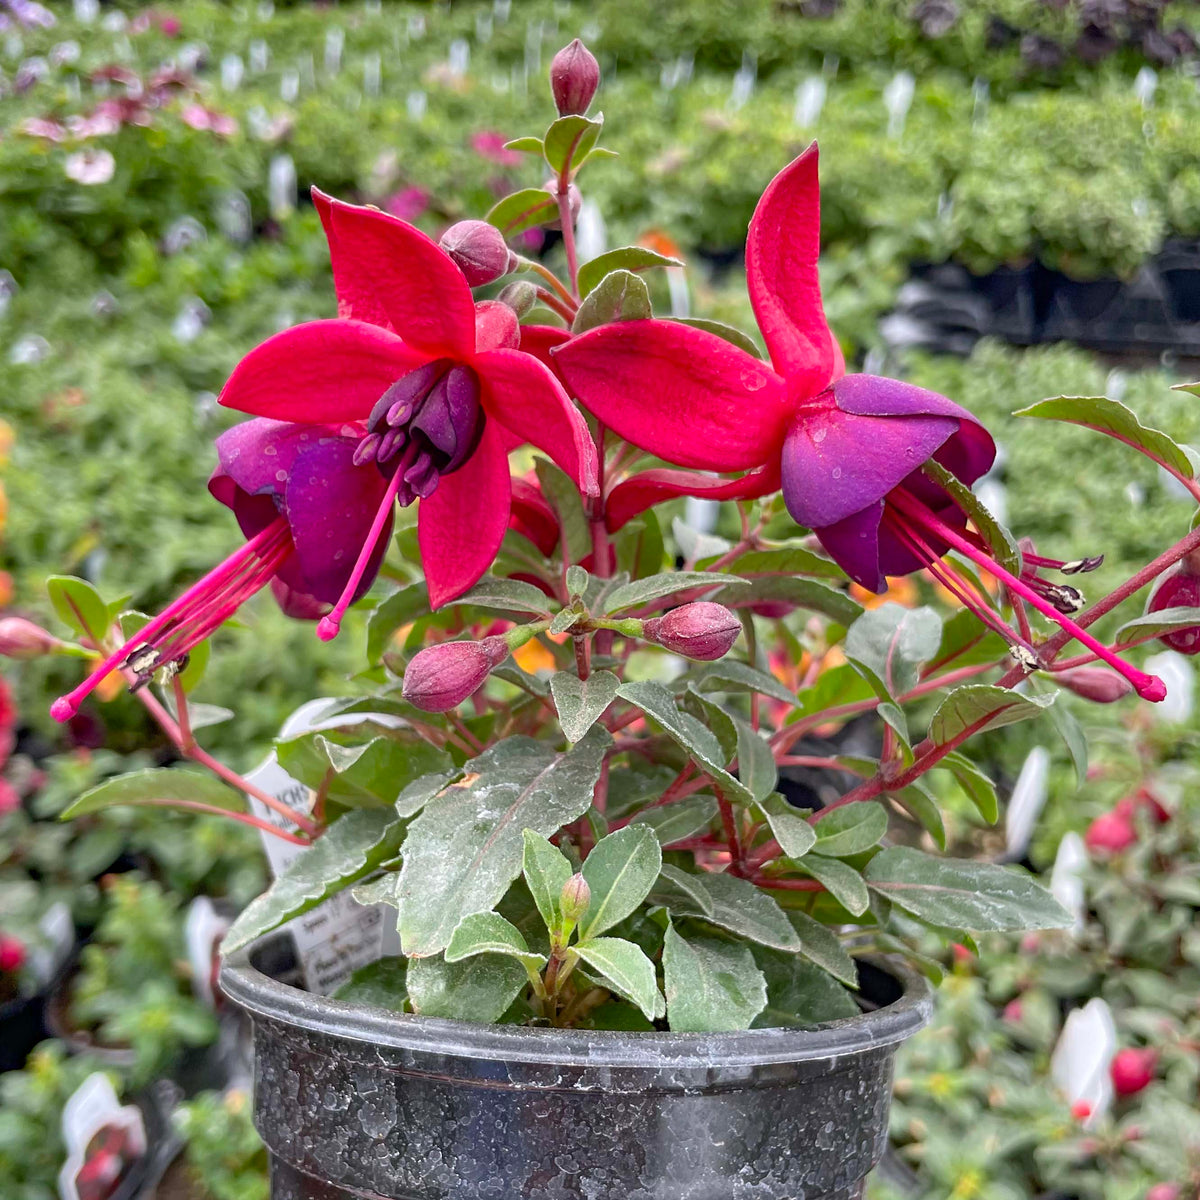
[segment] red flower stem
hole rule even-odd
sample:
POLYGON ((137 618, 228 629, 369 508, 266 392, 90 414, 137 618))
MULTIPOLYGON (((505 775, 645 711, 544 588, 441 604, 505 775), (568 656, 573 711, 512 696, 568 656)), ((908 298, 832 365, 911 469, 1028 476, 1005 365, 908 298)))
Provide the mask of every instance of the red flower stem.
POLYGON ((590 635, 585 634, 580 636, 573 637, 573 641, 577 672, 581 681, 586 681, 589 677, 591 672, 590 663, 590 635))
POLYGON ((195 744, 190 725, 187 696, 177 672, 171 679, 176 711, 176 719, 180 735, 180 748, 186 750, 194 748, 195 744))
POLYGON ((544 280, 550 284, 559 297, 571 310, 572 318, 577 307, 576 303, 571 294, 552 271, 539 261, 530 259, 522 259, 523 264, 541 276, 544 280))
POLYGON ((891 501, 899 510, 982 568, 1044 615, 1059 625, 1061 629, 1090 649, 1129 680, 1139 695, 1148 700, 1157 701, 1165 698, 1165 685, 1156 677, 1145 674, 1109 652, 1104 645, 1030 589, 1020 580, 940 519, 920 501, 902 489, 896 489, 891 495, 891 501))
POLYGON ((789 766, 842 771, 851 774, 859 774, 854 769, 842 763, 836 757, 828 757, 804 755, 791 755, 781 754, 776 757, 777 766, 784 767, 789 766))
POLYGON ((602 761, 600 774, 594 789, 593 798, 593 805, 601 816, 605 814, 607 801, 610 767, 610 758, 606 755, 602 761))
POLYGON ((450 723, 455 729, 471 751, 475 754, 481 753, 484 748, 483 744, 474 735, 455 711, 451 710, 446 715, 450 723))
POLYGON ((174 808, 230 819, 270 834, 295 845, 309 846, 311 842, 250 814, 236 812, 200 802, 174 799, 152 799, 139 801, 139 806, 174 808))
POLYGON ((560 218, 562 237, 567 260, 570 289, 573 300, 578 301, 578 265, 575 239, 574 220, 570 209, 569 186, 569 179, 560 178, 556 194, 560 218))
POLYGON ((537 298, 546 306, 563 318, 569 326, 574 318, 574 310, 550 291, 539 287, 536 291, 537 298))
POLYGON ((751 883, 768 890, 775 889, 818 893, 826 890, 823 884, 814 879, 777 878, 758 873, 748 876, 751 883))
POLYGON ((730 873, 740 877, 745 877, 744 860, 744 852, 740 836, 737 828, 736 819, 732 806, 722 789, 714 782, 713 787, 718 803, 719 810, 727 844, 731 855, 730 873))

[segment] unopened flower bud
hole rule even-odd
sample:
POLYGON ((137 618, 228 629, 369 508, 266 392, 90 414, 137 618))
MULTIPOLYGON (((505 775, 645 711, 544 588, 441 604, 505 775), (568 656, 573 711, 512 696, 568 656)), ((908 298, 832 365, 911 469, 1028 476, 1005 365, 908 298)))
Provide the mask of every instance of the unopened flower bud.
POLYGON ((585 914, 590 904, 591 895, 589 886, 582 874, 576 873, 570 877, 563 887, 560 900, 561 911, 566 922, 573 925, 578 923, 585 914))
POLYGON ((411 660, 404 674, 402 693, 405 700, 426 712, 441 712, 450 710, 465 700, 483 685, 491 671, 507 657, 509 649, 504 637, 496 636, 478 642, 464 641, 444 642, 422 649, 411 660))
POLYGON ((26 953, 24 943, 17 938, 10 935, 0 934, 0 973, 10 973, 19 970, 25 961, 26 953))
POLYGON ((551 88, 559 117, 586 113, 598 87, 600 79, 600 68, 597 60, 577 37, 554 56, 550 69, 551 88))
MULTIPOLYGON (((1200 608, 1200 565, 1193 556, 1189 555, 1159 580, 1148 602, 1147 612, 1151 613, 1173 608, 1200 608)), ((1158 640, 1168 647, 1186 655, 1200 654, 1200 624, 1162 634, 1158 640)))
POLYGON ((1089 826, 1084 837, 1085 844, 1090 850, 1114 853, 1124 850, 1134 844, 1137 839, 1136 831, 1129 816, 1114 810, 1096 817, 1089 826))
POLYGON ((645 620, 643 635, 646 639, 682 656, 704 661, 718 660, 730 650, 742 629, 740 621, 730 610, 719 604, 706 600, 683 605, 660 618, 645 620))
POLYGON ((1021 1023, 1024 1014, 1022 1000, 1018 997, 1011 1000, 1004 1006, 1002 1015, 1004 1020, 1013 1023, 1021 1023))
POLYGON ((1145 1194, 1145 1200, 1181 1200, 1181 1191, 1179 1185, 1171 1182, 1160 1182, 1150 1187, 1145 1194))
POLYGON ((487 284, 509 272, 514 257, 506 244, 503 236, 497 228, 482 220, 465 220, 452 225, 442 236, 440 245, 460 269, 471 287, 487 284))
POLYGON ((32 622, 20 617, 0 618, 0 656, 23 660, 36 658, 51 653, 62 644, 60 640, 32 622))
POLYGON ((1147 811, 1157 824, 1165 824, 1171 820, 1170 812, 1147 787, 1140 787, 1136 792, 1119 800, 1112 811, 1132 821, 1135 812, 1140 810, 1147 811))
POLYGON ((1055 673, 1055 680, 1076 694, 1091 701, 1105 704, 1117 701, 1133 691, 1132 683, 1108 667, 1084 666, 1055 673))
POLYGON ((537 287, 528 280, 516 280, 504 287, 497 297, 498 301, 508 306, 519 318, 523 317, 533 308, 537 298, 537 287))
POLYGON ((1139 1093, 1152 1082, 1157 1068, 1158 1058, 1157 1052, 1150 1048, 1127 1048, 1119 1051, 1112 1060, 1110 1071, 1115 1092, 1120 1096, 1127 1097, 1139 1093))

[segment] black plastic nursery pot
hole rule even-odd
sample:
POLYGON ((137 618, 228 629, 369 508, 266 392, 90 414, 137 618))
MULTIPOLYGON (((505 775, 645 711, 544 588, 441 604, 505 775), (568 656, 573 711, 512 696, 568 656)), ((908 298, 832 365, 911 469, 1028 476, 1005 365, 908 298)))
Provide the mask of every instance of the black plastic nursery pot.
POLYGON ((899 965, 862 963, 863 993, 878 1009, 810 1029, 768 1029, 722 1034, 627 1033, 492 1026, 398 1014, 317 996, 279 982, 259 969, 263 962, 252 947, 226 961, 219 981, 227 996, 251 1015, 254 1029, 256 1125, 270 1152, 272 1200, 745 1200, 856 1200, 863 1195, 865 1177, 885 1149, 894 1057, 897 1047, 927 1022, 932 1001, 927 983, 899 965))

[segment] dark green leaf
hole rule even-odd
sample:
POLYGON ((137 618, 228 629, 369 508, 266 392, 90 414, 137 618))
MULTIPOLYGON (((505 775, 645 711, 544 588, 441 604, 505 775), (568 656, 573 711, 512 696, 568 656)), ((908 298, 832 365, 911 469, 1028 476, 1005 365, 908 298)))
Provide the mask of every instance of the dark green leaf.
POLYGON ((579 266, 577 281, 580 297, 585 297, 611 272, 617 270, 637 272, 654 267, 683 266, 680 260, 662 255, 648 248, 640 246, 626 246, 608 251, 579 266))
POLYGON ((1200 608, 1182 607, 1173 607, 1149 613, 1125 623, 1116 632, 1115 642, 1119 646, 1127 645, 1138 640, 1200 626, 1200 608))
POLYGON ((917 782, 898 790, 887 793, 908 811, 920 824, 942 850, 946 848, 946 833, 943 820, 936 799, 923 784, 917 782))
POLYGON ((958 505, 969 517, 989 547, 995 560, 1013 575, 1019 575, 1021 570, 1021 557, 1019 548, 1011 534, 982 503, 974 492, 943 466, 930 458, 923 466, 923 471, 950 495, 958 505))
POLYGON ((565 855, 545 837, 531 830, 524 830, 523 835, 524 843, 522 865, 524 877, 538 912, 551 935, 559 934, 565 927, 561 906, 563 888, 574 873, 572 865, 565 855))
POLYGON ((764 801, 774 792, 778 774, 775 760, 769 742, 747 722, 736 719, 737 741, 738 775, 756 801, 764 801))
POLYGON ((826 857, 811 851, 795 864, 799 869, 821 883, 830 894, 853 916, 858 916, 865 912, 869 903, 869 895, 861 874, 849 864, 839 859, 826 857))
POLYGON ((604 613, 611 614, 626 609, 641 606, 676 593, 714 587, 721 587, 726 590, 736 590, 746 586, 745 582, 733 576, 710 572, 671 571, 633 581, 613 590, 606 598, 604 613))
POLYGON ((373 663, 378 662, 397 631, 429 611, 428 591, 424 582, 409 584, 386 597, 369 616, 367 626, 367 649, 369 661, 373 663))
POLYGON ((867 800, 844 805, 818 816, 813 827, 817 837, 815 852, 830 857, 844 857, 862 852, 877 844, 887 831, 888 823, 886 811, 878 802, 867 800))
POLYGON ((654 964, 636 944, 619 938, 599 937, 577 944, 574 949, 581 959, 601 975, 617 994, 634 1003, 650 1021, 665 1015, 665 1002, 658 989, 654 964))
POLYGON ((406 982, 413 1011, 424 1016, 464 1020, 485 1024, 497 1022, 528 983, 528 975, 523 966, 513 958, 496 954, 484 954, 456 963, 446 963, 441 956, 410 960, 406 982))
POLYGON ((714 335, 734 345, 756 358, 762 358, 762 353, 752 337, 735 327, 716 320, 692 317, 668 318, 676 323, 687 325, 714 335))
MULTIPOLYGON (((705 912, 689 903, 681 892, 668 906, 673 915, 701 918, 757 943, 793 953, 803 950, 801 941, 784 912, 773 898, 748 881, 728 874, 701 873, 687 876, 686 883, 691 891, 702 890, 710 900, 711 912, 705 912)), ((664 867, 662 874, 678 887, 680 881, 664 867)))
POLYGON ((693 668, 688 676, 698 691, 744 691, 755 692, 794 705, 796 701, 794 693, 773 676, 737 659, 725 659, 693 668))
POLYGON ((826 1021, 859 1015, 860 1011, 853 999, 837 981, 818 966, 803 957, 756 950, 755 958, 765 978, 768 1003, 754 1024, 756 1028, 799 1026, 812 1026, 826 1021))
POLYGON ((647 284, 639 276, 628 271, 618 270, 609 273, 595 287, 579 306, 571 326, 572 333, 578 334, 599 326, 615 322, 650 319, 653 315, 647 284))
POLYGON ((60 813, 60 820, 67 820, 118 805, 139 806, 165 806, 172 801, 184 801, 209 805, 232 812, 243 812, 246 806, 241 794, 209 774, 174 768, 150 768, 111 778, 85 792, 60 813))
POLYGON ((961 787, 984 820, 990 824, 994 824, 998 820, 999 808, 995 784, 977 765, 960 753, 953 752, 944 756, 939 765, 950 770, 961 787))
POLYGON ((397 891, 399 906, 398 926, 406 955, 424 957, 444 949, 456 925, 466 914, 493 909, 522 868, 525 829, 549 836, 587 811, 610 739, 605 731, 594 728, 573 750, 561 756, 544 743, 514 736, 492 747, 466 765, 468 783, 450 787, 428 802, 409 829, 397 891))
POLYGON ((404 1011, 407 994, 406 980, 407 963, 404 958, 396 956, 382 958, 356 970, 349 979, 334 992, 333 998, 351 1003, 398 1012, 404 1011))
POLYGON ((77 633, 93 639, 102 638, 107 635, 109 624, 108 609, 95 588, 84 580, 72 576, 50 575, 46 581, 46 588, 51 602, 58 616, 77 633))
POLYGON ((761 800, 759 807, 767 820, 771 833, 786 856, 793 859, 802 858, 815 845, 817 836, 812 825, 806 819, 802 812, 790 804, 782 795, 774 794, 761 800))
POLYGON ((405 822, 396 818, 391 810, 362 809, 347 813, 339 819, 315 842, 287 864, 268 891, 251 902, 238 918, 223 941, 222 953, 229 954, 287 921, 308 911, 338 892, 365 877, 386 861, 396 856, 404 839, 405 822))
POLYGON ((1054 701, 1054 695, 1028 697, 1014 691, 991 685, 964 685, 952 690, 936 711, 930 723, 929 737, 934 744, 940 746, 949 743, 969 730, 974 735, 988 729, 994 729, 1036 717, 1054 701))
POLYGON ((673 1032, 722 1032, 747 1029, 767 1003, 766 982, 748 947, 710 936, 694 935, 686 939, 668 926, 663 948, 663 968, 669 1026, 673 1032))
POLYGON ((717 814, 718 806, 715 797, 705 794, 699 794, 662 806, 645 809, 633 818, 633 823, 647 825, 654 830, 661 845, 665 847, 696 835, 708 828, 717 814))
POLYGON ((851 988, 858 988, 858 973, 856 964, 844 948, 836 933, 828 927, 807 914, 797 910, 790 910, 787 915, 802 942, 802 954, 822 969, 851 988))
POLYGON ((887 603, 863 613, 849 628, 843 645, 847 658, 867 666, 883 683, 889 696, 896 697, 909 692, 918 681, 921 665, 933 657, 941 641, 942 623, 936 611, 928 607, 912 609, 893 603, 887 603))
POLYGON ((650 901, 680 915, 698 915, 709 918, 714 910, 714 904, 697 873, 688 872, 669 864, 664 864, 659 878, 651 892, 650 901))
POLYGON ((801 546, 785 546, 774 549, 751 550, 737 558, 730 566, 740 576, 774 575, 781 576, 805 575, 844 581, 845 576, 835 562, 801 546))
POLYGON ((865 870, 871 888, 883 894, 893 903, 922 920, 944 928, 986 932, 1069 927, 1073 919, 1054 897, 1024 870, 983 862, 935 857, 909 847, 892 847, 875 856, 865 870))
POLYGON ((749 587, 742 587, 735 591, 724 589, 708 598, 731 607, 742 607, 766 601, 790 603, 828 616, 842 625, 850 625, 863 611, 862 606, 845 593, 815 580, 772 575, 765 575, 751 579, 749 587))
POLYGON ((528 229, 557 220, 559 213, 556 198, 548 191, 538 188, 530 188, 513 193, 503 198, 487 213, 486 220, 500 230, 506 238, 511 238, 528 229))
POLYGON ((545 135, 543 149, 545 160, 555 174, 571 176, 577 170, 595 145, 603 126, 603 116, 599 113, 593 120, 582 115, 572 114, 558 118, 552 123, 545 135))
POLYGON ((592 553, 590 529, 578 488, 570 478, 556 465, 539 456, 533 462, 543 496, 557 516, 564 538, 566 558, 572 563, 577 563, 592 553))
POLYGON ((541 616, 548 616, 550 602, 546 594, 533 584, 521 580, 485 576, 476 586, 453 603, 463 605, 472 605, 505 611, 523 612, 541 616))
POLYGON ((646 825, 634 823, 610 834, 595 845, 583 863, 582 874, 590 889, 590 904, 579 926, 580 941, 591 939, 617 924, 637 909, 650 891, 659 874, 662 863, 661 849, 653 829, 646 825))
POLYGON ((537 972, 547 961, 544 955, 531 952, 527 943, 520 931, 500 914, 493 912, 478 912, 466 916, 457 925, 444 952, 445 963, 454 963, 483 954, 502 954, 516 959, 530 972, 537 972))
POLYGON ((665 550, 661 528, 657 517, 652 510, 625 524, 614 539, 618 565, 627 576, 636 579, 645 577, 659 572, 663 565, 665 550))

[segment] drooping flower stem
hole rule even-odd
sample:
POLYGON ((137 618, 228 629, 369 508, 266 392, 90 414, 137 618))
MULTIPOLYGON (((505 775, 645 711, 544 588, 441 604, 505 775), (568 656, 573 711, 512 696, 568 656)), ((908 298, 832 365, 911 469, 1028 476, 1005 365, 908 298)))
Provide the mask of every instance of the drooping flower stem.
POLYGON ((1011 591, 1058 625, 1067 634, 1077 640, 1127 678, 1142 698, 1158 702, 1166 696, 1166 687, 1160 679, 1143 673, 1124 661, 1072 620, 1061 613, 1018 578, 977 547, 968 539, 943 521, 918 499, 899 487, 888 498, 900 512, 955 549, 1002 583, 1011 591))
POLYGON ((578 265, 575 238, 574 219, 571 211, 569 179, 560 178, 556 192, 556 196, 560 217, 564 249, 566 254, 571 293, 573 301, 578 302, 578 265))

